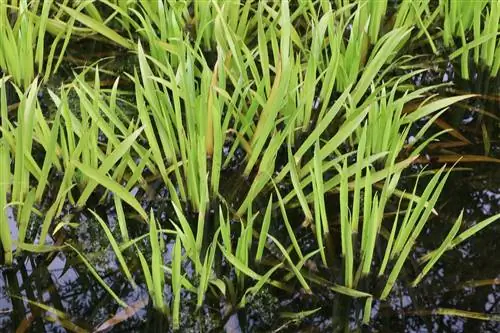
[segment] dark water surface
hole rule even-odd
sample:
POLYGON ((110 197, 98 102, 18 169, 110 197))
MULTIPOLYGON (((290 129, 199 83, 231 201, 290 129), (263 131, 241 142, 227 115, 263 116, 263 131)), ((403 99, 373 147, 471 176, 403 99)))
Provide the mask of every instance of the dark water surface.
MULTIPOLYGON (((432 315, 428 312, 441 307, 488 313, 500 313, 500 239, 500 223, 495 223, 453 250, 447 252, 417 288, 407 288, 408 283, 415 275, 409 266, 387 302, 373 302, 373 325, 362 330, 371 332, 500 332, 500 323, 449 316, 432 315)), ((2 268, 0 280, 0 332, 65 332, 64 326, 71 322, 91 332, 119 311, 116 304, 83 265, 77 263, 77 258, 60 253, 48 260, 44 256, 27 255, 17 257, 15 265, 11 268, 2 268), (68 317, 68 323, 52 323, 48 318, 49 314, 15 296, 21 296, 49 305, 66 313, 68 317)), ((354 323, 356 305, 335 295, 324 295, 307 298, 298 295, 282 297, 267 289, 250 302, 246 310, 238 312, 238 323, 242 331, 270 331, 274 330, 311 332, 330 331, 348 318, 354 323), (278 317, 278 311, 302 311, 322 306, 321 310, 304 320, 298 327, 278 317), (339 304, 349 307, 346 318, 337 317, 343 312, 339 304)), ((420 239, 424 241, 418 245, 416 253, 423 253, 438 246, 449 230, 460 209, 465 208, 464 225, 470 225, 500 211, 500 169, 490 165, 478 165, 473 172, 457 172, 450 178, 441 199, 443 206, 440 216, 432 219, 420 239)), ((95 223, 87 217, 80 217, 80 225, 75 232, 76 239, 106 282, 115 290, 126 303, 137 307, 137 312, 125 321, 112 326, 112 332, 139 332, 168 331, 168 319, 153 310, 151 304, 146 305, 148 297, 143 284, 133 291, 117 268, 113 254, 110 249, 106 249, 107 240, 95 223)), ((221 313, 224 305, 216 302, 204 307, 200 313, 195 313, 196 298, 182 300, 182 315, 183 331, 223 331, 226 323, 221 313)))

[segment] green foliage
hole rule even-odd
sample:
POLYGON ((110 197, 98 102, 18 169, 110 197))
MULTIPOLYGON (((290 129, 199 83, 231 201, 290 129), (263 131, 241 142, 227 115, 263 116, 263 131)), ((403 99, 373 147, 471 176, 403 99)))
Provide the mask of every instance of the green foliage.
MULTIPOLYGON (((363 321, 368 323, 373 299, 387 299, 431 216, 436 213, 437 201, 451 171, 443 166, 422 186, 407 194, 401 180, 427 145, 448 131, 431 132, 438 119, 449 107, 475 95, 445 97, 435 94, 442 86, 418 86, 412 79, 428 69, 413 53, 415 45, 426 45, 436 57, 446 48, 453 48, 449 60, 461 57, 462 77, 470 78, 468 57, 488 69, 489 76, 496 77, 500 66, 499 30, 500 2, 440 0, 436 8, 430 1, 403 1, 391 12, 386 1, 302 1, 297 5, 287 1, 93 1, 64 2, 20 0, 0 3, 0 69, 7 75, 0 79, 0 236, 6 265, 10 265, 21 250, 41 253, 73 250, 91 273, 121 307, 126 305, 75 245, 53 246, 50 237, 72 224, 68 221, 56 224, 66 204, 81 210, 93 200, 116 207, 116 225, 92 212, 131 287, 143 280, 156 308, 171 316, 173 329, 181 328, 180 310, 185 293, 196 295, 196 308, 201 309, 207 296, 214 295, 229 300, 234 308, 243 306, 265 286, 289 291, 301 288, 310 295, 318 287, 365 301, 363 321), (95 40, 124 54, 135 62, 120 75, 106 67, 105 59, 84 59, 84 67, 71 67, 71 57, 65 53, 79 40, 95 40), (168 192, 169 221, 153 211, 154 201, 149 195, 158 184, 168 192), (340 278, 318 277, 306 264, 312 259, 326 269, 341 268, 340 278), (311 229, 316 247, 305 251, 296 231, 300 228, 311 229), (74 74, 62 84, 54 79, 61 66, 69 66, 74 74), (238 187, 225 177, 232 171, 249 186, 225 191, 225 187, 238 187), (337 195, 339 218, 333 222, 327 197, 337 195), (41 225, 30 225, 31 213, 44 210, 41 225), (146 234, 132 239, 129 227, 148 227, 146 234), (363 283, 371 278, 383 282, 381 293, 363 283), (36 240, 26 238, 28 225, 38 230, 36 240), (16 223, 7 220, 7 207, 16 211, 16 223), (49 100, 53 112, 48 112, 39 95, 49 100), (340 242, 337 257, 333 237, 337 231, 340 242), (170 304, 164 292, 168 286, 173 291, 170 304), (290 219, 297 209, 304 219, 290 219), (10 238, 17 227, 19 240, 10 238), (411 138, 411 128, 419 128, 411 138)), ((462 213, 440 246, 420 259, 424 265, 412 285, 417 285, 444 253, 498 219, 496 215, 460 233, 462 213)), ((313 309, 284 315, 293 323, 319 310, 313 309)), ((464 312, 441 309, 442 314, 473 316, 464 312)), ((416 182, 422 185, 423 171, 416 182)))

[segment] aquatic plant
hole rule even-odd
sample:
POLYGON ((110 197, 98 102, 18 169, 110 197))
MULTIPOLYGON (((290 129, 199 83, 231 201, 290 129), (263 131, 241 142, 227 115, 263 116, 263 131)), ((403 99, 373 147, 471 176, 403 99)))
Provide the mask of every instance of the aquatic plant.
MULTIPOLYGON (((417 51, 423 45, 437 57, 452 49, 447 60, 460 67, 462 76, 470 79, 469 54, 495 78, 500 65, 499 37, 500 3, 487 0, 470 5, 456 1, 404 1, 394 8, 385 1, 299 1, 183 1, 134 2, 120 1, 41 2, 20 0, 0 3, 0 69, 6 74, 0 81, 0 235, 5 265, 11 265, 24 251, 49 257, 57 253, 75 255, 120 307, 128 308, 115 287, 109 284, 70 233, 82 223, 95 223, 104 234, 121 272, 132 289, 144 284, 156 309, 171 318, 173 330, 182 326, 181 298, 193 294, 198 311, 209 297, 223 298, 225 316, 243 307, 265 287, 313 294, 323 289, 365 301, 362 323, 370 323, 372 301, 386 299, 402 274, 431 217, 439 214, 438 200, 450 174, 461 160, 460 154, 442 158, 449 165, 414 171, 428 145, 442 143, 446 136, 464 137, 442 118, 448 109, 478 96, 474 94, 444 95, 448 83, 420 85, 415 78, 432 69, 417 51), (105 57, 84 54, 80 61, 67 53, 82 40, 97 43, 107 50, 118 48, 131 67, 110 67, 105 57), (72 221, 73 215, 90 211, 91 218, 84 222, 72 221), (66 66, 73 73, 61 83, 56 74, 66 66), (112 207, 116 222, 98 210, 100 206, 112 207), (302 244, 303 232, 315 242, 313 247, 302 244), (8 222, 7 208, 15 213, 15 223, 8 222), (157 203, 160 197, 168 202, 160 209, 157 203)), ((461 213, 438 248, 424 255, 412 286, 417 285, 446 252, 500 218, 500 213, 465 229, 461 213)), ((32 304, 53 314, 52 319, 68 326, 66 316, 39 300, 31 300, 32 304)), ((314 314, 318 309, 302 309, 301 313, 284 315, 293 321, 314 314)), ((462 161, 499 162, 493 157, 468 155, 462 161)), ((458 310, 438 309, 436 314, 468 315, 458 310)))

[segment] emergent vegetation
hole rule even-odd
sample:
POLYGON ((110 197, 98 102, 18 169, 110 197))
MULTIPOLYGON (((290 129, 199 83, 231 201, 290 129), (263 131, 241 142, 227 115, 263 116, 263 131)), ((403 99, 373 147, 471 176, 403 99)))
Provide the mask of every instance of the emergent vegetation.
MULTIPOLYGON (((226 299, 233 309, 245 307, 249 298, 264 287, 314 294, 320 287, 365 301, 362 323, 369 323, 373 300, 388 298, 432 215, 439 215, 438 199, 449 175, 460 162, 499 162, 490 156, 445 155, 440 166, 418 167, 428 163, 423 154, 429 145, 451 137, 463 142, 463 136, 442 118, 457 102, 463 106, 476 95, 455 92, 451 83, 424 84, 417 79, 434 68, 432 63, 453 64, 462 79, 470 79, 479 69, 496 78, 500 65, 500 1, 402 1, 396 5, 383 1, 218 1, 51 1, 3 0, 0 5, 0 131, 0 237, 5 265, 12 265, 23 250, 50 258, 57 253, 76 255, 120 306, 128 307, 114 287, 107 284, 70 232, 83 223, 96 223, 106 236, 122 274, 131 287, 145 283, 154 307, 169 316, 174 330, 180 327, 181 299, 191 293, 200 309, 208 296, 226 299), (112 220, 95 209, 104 205, 116 217, 112 220), (76 213, 91 211, 86 222, 73 219, 76 213), (99 45, 100 51, 87 55, 88 45, 99 45)), ((440 247, 425 255, 412 285, 418 284, 445 252, 499 219, 499 214, 469 227, 463 224, 461 214, 440 247)), ((66 325, 68 319, 53 307, 30 301, 66 325)), ((451 309, 437 309, 437 314, 471 315, 451 309)), ((483 129, 485 148, 491 145, 487 125, 483 129)), ((495 117, 482 110, 484 121, 495 117)), ((304 308, 303 316, 314 312, 304 308)))

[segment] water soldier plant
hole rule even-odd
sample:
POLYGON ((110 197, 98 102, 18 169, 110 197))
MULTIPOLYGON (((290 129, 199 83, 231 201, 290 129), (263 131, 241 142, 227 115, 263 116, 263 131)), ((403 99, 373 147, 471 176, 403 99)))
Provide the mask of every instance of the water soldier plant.
MULTIPOLYGON (((117 264, 115 268, 129 288, 146 288, 153 307, 169 318, 172 330, 182 328, 184 299, 190 299, 199 314, 212 299, 220 300, 223 317, 230 318, 264 288, 290 294, 299 291, 311 296, 331 292, 364 301, 364 308, 355 325, 370 324, 374 300, 386 300, 398 283, 418 285, 447 252, 500 218, 500 213, 467 226, 462 211, 439 247, 420 256, 417 273, 408 280, 407 266, 417 254, 415 250, 432 218, 440 214, 439 198, 448 178, 462 162, 499 162, 492 156, 447 154, 438 167, 423 158, 428 146, 463 136, 443 119, 458 104, 479 98, 474 94, 450 94, 451 83, 421 84, 417 78, 433 69, 427 62, 437 58, 459 67, 462 78, 471 79, 470 59, 495 79, 500 65, 499 27, 500 5, 499 1, 403 1, 396 5, 383 1, 154 1, 128 1, 114 0, 69 2, 5 0, 0 3, 0 166, 0 237, 4 266, 15 266, 24 253, 38 254, 48 265, 58 255, 77 259, 121 308, 135 314, 138 306, 126 303, 116 285, 112 285, 73 234, 85 224, 95 224, 104 236, 117 264), (74 55, 71 49, 99 44, 99 53, 74 55), (105 54, 127 62, 114 67, 105 54)), ((54 305, 30 298, 30 306, 51 314, 49 319, 72 331, 84 331, 54 305)), ((320 309, 303 307, 299 313, 283 315, 295 323, 320 309)), ((440 308, 434 314, 470 316, 472 312, 440 308)), ((92 328, 102 332, 122 320, 116 319, 92 328)), ((482 319, 499 320, 492 315, 484 314, 482 319)))

